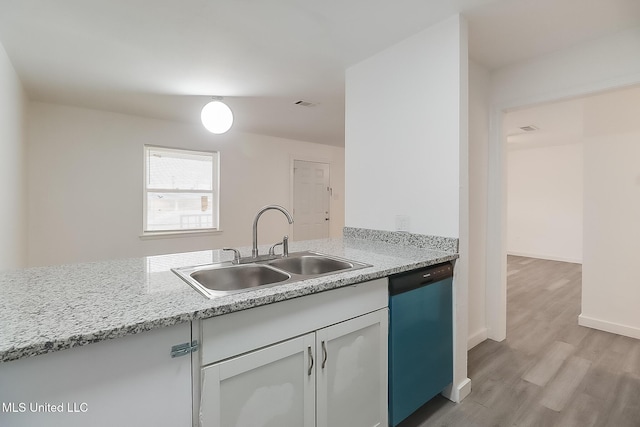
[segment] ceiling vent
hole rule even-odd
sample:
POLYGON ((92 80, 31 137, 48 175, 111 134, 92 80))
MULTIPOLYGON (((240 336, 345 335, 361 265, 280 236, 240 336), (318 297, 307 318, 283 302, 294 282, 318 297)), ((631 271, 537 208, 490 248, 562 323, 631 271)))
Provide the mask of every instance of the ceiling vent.
POLYGON ((313 107, 317 105, 318 104, 314 104, 314 103, 302 100, 300 100, 296 102, 293 104, 305 107, 313 107))
POLYGON ((533 125, 528 125, 526 126, 520 127, 521 130, 525 132, 530 132, 534 131, 539 130, 539 128, 533 125))

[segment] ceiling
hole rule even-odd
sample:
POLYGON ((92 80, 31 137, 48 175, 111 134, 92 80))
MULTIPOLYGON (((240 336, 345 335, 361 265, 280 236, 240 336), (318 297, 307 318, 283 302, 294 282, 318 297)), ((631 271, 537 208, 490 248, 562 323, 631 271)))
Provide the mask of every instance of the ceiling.
POLYGON ((503 118, 503 127, 509 150, 515 150, 537 148, 544 146, 551 146, 581 143, 583 137, 585 97, 542 104, 507 112, 503 118), (525 131, 520 127, 534 126, 537 130, 525 131))
POLYGON ((469 49, 471 58, 490 70, 574 45, 640 24, 640 1, 636 0, 278 0, 31 0, 0 0, 0 40, 23 83, 30 99, 99 109, 162 119, 198 123, 200 110, 212 95, 223 96, 236 115, 232 131, 242 131, 340 146, 344 144, 344 72, 346 68, 456 13, 462 13, 469 21, 469 49), (303 107, 293 104, 300 100, 311 102, 313 106, 303 107))
POLYGON ((609 136, 622 133, 640 133, 640 123, 637 118, 637 114, 640 109, 640 85, 635 85, 565 100, 541 104, 510 111, 505 114, 503 120, 503 127, 509 150, 535 149, 542 147, 584 143, 585 139, 605 135, 609 136), (520 128, 532 125, 537 130, 531 131, 525 131, 520 128))

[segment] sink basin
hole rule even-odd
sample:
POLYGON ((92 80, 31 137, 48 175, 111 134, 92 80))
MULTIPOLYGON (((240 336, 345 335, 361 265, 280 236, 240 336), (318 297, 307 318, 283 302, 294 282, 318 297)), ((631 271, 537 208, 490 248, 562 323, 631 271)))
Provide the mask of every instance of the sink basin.
POLYGON ((298 256, 292 256, 285 258, 280 258, 269 262, 268 264, 291 273, 302 275, 318 275, 350 269, 354 267, 353 263, 324 256, 315 254, 302 254, 298 256))
POLYGON ((173 271, 195 288, 206 296, 218 296, 240 292, 257 287, 276 284, 290 279, 291 275, 266 265, 250 264, 243 265, 217 264, 212 265, 174 269, 173 271))
POLYGON ((227 262, 189 267, 175 268, 171 270, 205 297, 212 298, 248 291, 258 288, 273 286, 280 284, 298 282, 306 279, 364 268, 371 265, 309 251, 290 253, 288 257, 281 257, 253 262, 246 264, 234 264, 227 262))

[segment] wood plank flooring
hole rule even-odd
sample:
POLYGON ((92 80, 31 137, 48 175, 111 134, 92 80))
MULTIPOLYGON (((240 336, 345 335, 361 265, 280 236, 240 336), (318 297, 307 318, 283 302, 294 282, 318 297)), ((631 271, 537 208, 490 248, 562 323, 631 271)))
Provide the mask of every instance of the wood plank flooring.
POLYGON ((487 340, 471 350, 468 355, 468 374, 472 381, 472 392, 461 404, 455 404, 440 396, 435 398, 402 423, 400 427, 446 426, 451 427, 533 426, 540 427, 640 427, 640 340, 630 338, 578 326, 581 298, 581 265, 513 256, 508 256, 507 313, 507 339, 501 343, 487 340))

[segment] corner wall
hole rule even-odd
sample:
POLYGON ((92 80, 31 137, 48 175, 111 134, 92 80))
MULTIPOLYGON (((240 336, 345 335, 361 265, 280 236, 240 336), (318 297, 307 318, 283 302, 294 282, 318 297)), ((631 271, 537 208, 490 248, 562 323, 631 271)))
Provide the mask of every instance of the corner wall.
MULTIPOLYGON (((32 103, 29 116, 29 204, 28 263, 32 266, 121 258, 218 248, 225 246, 250 246, 253 217, 260 207, 274 203, 289 207, 291 164, 293 158, 331 163, 331 184, 334 190, 331 202, 331 236, 341 236, 344 223, 344 148, 231 131, 224 135, 215 136, 207 132, 202 126, 158 120, 88 109, 41 103, 32 103), (143 144, 207 151, 219 151, 221 160, 220 223, 222 233, 166 238, 141 238, 143 211, 143 144)), ((259 244, 272 244, 291 232, 285 218, 272 213, 267 213, 260 219, 259 244)))
POLYGON ((469 244, 468 177, 468 58, 466 21, 457 14, 347 69, 346 76, 346 121, 345 144, 346 200, 345 223, 351 227, 393 231, 398 228, 415 233, 460 238, 460 256, 456 264, 454 282, 454 378, 452 388, 445 393, 451 400, 460 401, 470 392, 470 381, 467 376, 468 316, 468 250, 469 244))
POLYGON ((459 238, 460 132, 460 42, 459 27, 450 19, 415 35, 347 69, 346 74, 346 125, 345 129, 346 199, 345 222, 347 226, 393 231, 397 230, 397 215, 406 217, 408 224, 402 231, 459 238))
POLYGON ((637 115, 640 110, 640 86, 633 89, 608 93, 586 99, 584 109, 585 138, 584 143, 584 253, 582 284, 582 312, 579 318, 579 324, 640 339, 640 271, 637 267, 640 248, 640 126, 637 115))
POLYGON ((25 160, 26 142, 26 113, 28 101, 20 81, 2 45, 0 44, 0 182, 2 186, 0 192, 0 255, 0 270, 20 268, 26 265, 26 164, 25 160))
POLYGON ((469 73, 469 192, 468 196, 469 204, 469 317, 468 321, 469 327, 468 349, 472 348, 487 338, 486 316, 486 248, 487 234, 486 230, 487 218, 488 137, 489 131, 489 71, 480 65, 470 61, 469 73))

